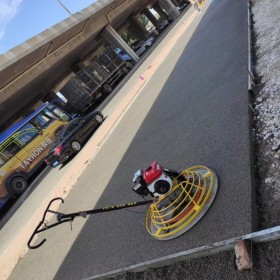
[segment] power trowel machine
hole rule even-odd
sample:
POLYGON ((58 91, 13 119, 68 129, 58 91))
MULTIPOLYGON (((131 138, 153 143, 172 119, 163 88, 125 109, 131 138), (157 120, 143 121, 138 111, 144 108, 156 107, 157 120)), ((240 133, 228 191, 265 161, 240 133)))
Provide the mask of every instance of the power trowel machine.
POLYGON ((212 203, 216 195, 218 187, 218 180, 216 174, 210 169, 204 166, 194 166, 180 172, 162 167, 158 162, 152 162, 145 170, 139 170, 134 174, 132 188, 137 194, 144 198, 150 195, 153 199, 136 202, 131 202, 125 204, 78 212, 67 214, 57 212, 50 209, 52 203, 57 200, 64 202, 62 198, 56 198, 51 200, 41 220, 28 241, 28 248, 33 249, 40 247, 47 239, 42 240, 38 245, 31 245, 34 236, 39 233, 66 222, 72 222, 75 217, 86 217, 92 214, 118 210, 148 204, 150 204, 146 218, 146 229, 153 237, 159 240, 167 240, 175 238, 187 231, 197 223, 203 216, 212 203), (46 222, 46 216, 48 212, 55 214, 57 221, 51 225, 46 222))

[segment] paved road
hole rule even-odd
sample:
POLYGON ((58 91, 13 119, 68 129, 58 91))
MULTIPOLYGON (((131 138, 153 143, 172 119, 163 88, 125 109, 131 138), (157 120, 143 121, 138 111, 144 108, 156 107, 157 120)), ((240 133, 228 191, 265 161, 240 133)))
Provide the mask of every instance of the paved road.
MULTIPOLYGON (((129 211, 114 212, 93 216, 86 220, 78 219, 73 223, 74 228, 72 232, 67 224, 46 233, 47 243, 38 250, 31 251, 19 262, 10 279, 82 279, 134 264, 247 233, 252 230, 251 177, 247 79, 247 20, 246 1, 226 0, 212 2, 205 14, 198 15, 190 27, 179 40, 160 68, 151 78, 122 120, 112 133, 68 197, 61 210, 67 212, 121 203, 138 199, 129 187, 134 171, 145 166, 153 160, 157 160, 165 166, 180 170, 186 167, 199 164, 208 166, 215 170, 219 177, 220 187, 217 198, 207 214, 192 230, 178 238, 167 242, 154 241, 145 230, 145 207, 135 209, 136 213, 129 211)), ((161 50, 171 37, 167 36, 151 55, 149 61, 161 50)), ((174 32, 183 21, 186 14, 174 28, 174 32)))

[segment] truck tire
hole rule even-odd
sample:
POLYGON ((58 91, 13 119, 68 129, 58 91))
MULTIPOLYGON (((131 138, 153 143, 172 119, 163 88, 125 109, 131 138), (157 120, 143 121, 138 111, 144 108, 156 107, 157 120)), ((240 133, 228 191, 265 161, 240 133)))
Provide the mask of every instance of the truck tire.
POLYGON ((128 67, 124 66, 121 67, 122 72, 126 75, 130 72, 129 71, 128 67))
POLYGON ((102 87, 101 90, 104 95, 109 95, 113 90, 110 84, 105 83, 102 87))
POLYGON ((17 196, 22 195, 20 194, 24 193, 28 186, 28 182, 25 178, 21 176, 17 176, 12 179, 10 183, 10 187, 13 193, 17 196))

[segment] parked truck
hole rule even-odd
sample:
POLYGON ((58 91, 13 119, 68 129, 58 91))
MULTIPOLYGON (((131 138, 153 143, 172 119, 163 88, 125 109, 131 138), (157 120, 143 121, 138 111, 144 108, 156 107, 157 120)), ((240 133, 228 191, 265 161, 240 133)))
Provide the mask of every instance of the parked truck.
POLYGON ((68 103, 72 106, 75 111, 80 113, 85 112, 88 108, 93 106, 94 104, 100 97, 109 95, 118 82, 129 72, 127 62, 120 58, 113 48, 107 48, 102 54, 93 59, 89 65, 81 69, 80 68, 76 69, 76 73, 75 77, 71 78, 59 92, 66 98, 68 103))

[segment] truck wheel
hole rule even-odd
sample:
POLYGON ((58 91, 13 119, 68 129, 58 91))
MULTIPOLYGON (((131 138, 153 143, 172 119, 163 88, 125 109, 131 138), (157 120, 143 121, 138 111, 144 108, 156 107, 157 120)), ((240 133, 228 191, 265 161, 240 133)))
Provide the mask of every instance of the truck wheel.
POLYGON ((11 189, 16 196, 18 196, 25 192, 28 186, 28 182, 24 177, 18 176, 11 180, 10 185, 11 189))
POLYGON ((122 72, 126 75, 129 73, 129 69, 125 66, 122 66, 121 68, 122 72))
POLYGON ((108 95, 113 91, 112 87, 108 84, 107 83, 103 85, 101 90, 103 94, 108 95))
POLYGON ((81 150, 81 145, 77 140, 73 140, 75 141, 72 141, 71 146, 74 152, 77 153, 81 150))

